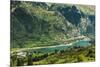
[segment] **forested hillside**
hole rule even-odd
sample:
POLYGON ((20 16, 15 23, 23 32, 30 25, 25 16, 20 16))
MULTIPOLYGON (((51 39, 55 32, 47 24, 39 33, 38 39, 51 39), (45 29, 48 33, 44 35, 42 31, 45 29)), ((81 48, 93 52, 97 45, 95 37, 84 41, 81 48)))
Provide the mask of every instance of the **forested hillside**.
POLYGON ((32 2, 26 2, 16 1, 12 1, 11 4, 11 48, 15 48, 32 47, 43 46, 58 45, 62 43, 62 40, 65 40, 72 37, 76 37, 82 35, 83 35, 94 38, 95 30, 95 7, 90 5, 86 6, 82 5, 78 5, 60 4, 50 3, 32 2))

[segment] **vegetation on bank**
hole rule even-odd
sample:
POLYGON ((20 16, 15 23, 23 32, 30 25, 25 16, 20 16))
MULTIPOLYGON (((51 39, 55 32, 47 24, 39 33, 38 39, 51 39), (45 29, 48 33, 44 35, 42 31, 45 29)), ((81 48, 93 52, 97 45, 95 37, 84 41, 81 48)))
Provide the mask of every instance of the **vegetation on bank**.
POLYGON ((43 64, 41 65, 46 64, 57 64, 66 63, 70 63, 85 62, 90 62, 91 60, 91 62, 95 61, 95 45, 90 45, 92 46, 84 47, 78 47, 74 46, 73 48, 62 50, 55 50, 55 52, 47 53, 41 53, 34 51, 36 52, 25 52, 27 53, 26 56, 22 57, 24 56, 18 56, 17 53, 16 53, 12 55, 11 56, 11 65, 12 67, 15 66, 32 65, 36 65, 43 64))

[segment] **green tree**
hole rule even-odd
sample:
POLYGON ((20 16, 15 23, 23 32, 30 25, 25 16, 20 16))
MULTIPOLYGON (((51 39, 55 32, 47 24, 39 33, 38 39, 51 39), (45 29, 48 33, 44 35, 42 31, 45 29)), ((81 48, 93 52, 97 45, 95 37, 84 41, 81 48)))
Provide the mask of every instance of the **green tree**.
POLYGON ((20 58, 17 58, 17 66, 23 66, 24 64, 24 60, 21 56, 20 58))
POLYGON ((84 61, 85 59, 83 55, 79 55, 77 58, 77 61, 80 62, 84 61))
POLYGON ((33 59, 32 61, 33 57, 32 59, 32 53, 27 53, 28 61, 28 65, 33 65, 33 59))
POLYGON ((11 61, 10 59, 11 64, 9 65, 13 66, 16 66, 17 64, 17 53, 16 52, 12 54, 11 57, 11 61))

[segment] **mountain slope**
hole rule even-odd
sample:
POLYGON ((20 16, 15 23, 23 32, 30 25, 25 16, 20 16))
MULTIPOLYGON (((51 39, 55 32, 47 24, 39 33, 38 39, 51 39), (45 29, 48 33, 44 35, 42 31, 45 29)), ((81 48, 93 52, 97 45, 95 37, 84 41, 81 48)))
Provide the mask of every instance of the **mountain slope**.
POLYGON ((67 39, 71 37, 82 35, 86 35, 88 36, 90 34, 94 35, 95 31, 95 13, 94 6, 88 6, 87 8, 83 8, 86 6, 74 5, 58 4, 50 3, 32 2, 28 2, 12 1, 11 6, 11 47, 14 48, 32 47, 42 46, 57 45, 61 44, 62 43, 62 39, 67 39))

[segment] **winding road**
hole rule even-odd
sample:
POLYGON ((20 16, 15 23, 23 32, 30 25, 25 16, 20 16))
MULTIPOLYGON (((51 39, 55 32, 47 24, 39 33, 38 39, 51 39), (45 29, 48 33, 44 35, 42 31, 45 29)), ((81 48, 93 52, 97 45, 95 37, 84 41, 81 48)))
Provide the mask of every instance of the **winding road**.
MULTIPOLYGON (((71 42, 73 43, 59 45, 50 46, 40 47, 28 48, 23 48, 15 50, 13 50, 12 49, 11 54, 14 52, 22 52, 28 50, 36 49, 47 48, 54 48, 55 47, 66 46, 64 45, 69 46, 73 45, 74 42, 71 42)), ((75 40, 83 40, 81 39, 86 40, 90 40, 88 37, 84 36, 77 36, 79 37, 74 37, 66 40, 66 41, 75 40)))

